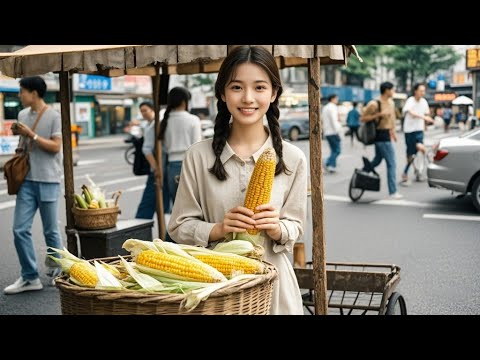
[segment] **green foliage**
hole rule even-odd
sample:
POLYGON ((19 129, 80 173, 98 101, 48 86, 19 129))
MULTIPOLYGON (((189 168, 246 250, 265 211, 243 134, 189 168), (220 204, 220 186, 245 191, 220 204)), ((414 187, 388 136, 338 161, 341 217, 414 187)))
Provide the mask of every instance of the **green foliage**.
POLYGON ((392 61, 384 65, 389 69, 394 70, 395 75, 399 81, 399 88, 406 89, 407 79, 412 84, 418 81, 426 81, 428 76, 440 70, 447 70, 457 62, 461 57, 451 46, 445 45, 394 45, 386 48, 385 53, 392 61))

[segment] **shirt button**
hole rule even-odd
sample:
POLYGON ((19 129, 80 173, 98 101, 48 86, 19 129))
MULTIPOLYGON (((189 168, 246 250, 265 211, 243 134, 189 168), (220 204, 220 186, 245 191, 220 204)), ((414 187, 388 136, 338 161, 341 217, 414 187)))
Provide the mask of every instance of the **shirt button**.
POLYGON ((241 162, 241 165, 242 167, 246 165, 245 164, 244 162, 241 162))
POLYGON ((245 192, 246 190, 246 188, 242 188, 241 191, 241 192, 245 192))

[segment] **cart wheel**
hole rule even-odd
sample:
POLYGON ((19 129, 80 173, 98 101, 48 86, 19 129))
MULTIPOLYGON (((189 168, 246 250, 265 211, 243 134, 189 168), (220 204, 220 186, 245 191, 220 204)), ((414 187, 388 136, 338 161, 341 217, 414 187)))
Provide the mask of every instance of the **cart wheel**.
POLYGON ((407 315, 406 303, 403 297, 400 293, 396 292, 394 292, 390 297, 387 305, 387 309, 385 315, 407 315))
POLYGON ((359 200, 363 194, 365 190, 363 189, 355 188, 354 185, 355 181, 355 177, 356 175, 354 174, 351 179, 349 186, 349 196, 353 202, 355 202, 359 200))

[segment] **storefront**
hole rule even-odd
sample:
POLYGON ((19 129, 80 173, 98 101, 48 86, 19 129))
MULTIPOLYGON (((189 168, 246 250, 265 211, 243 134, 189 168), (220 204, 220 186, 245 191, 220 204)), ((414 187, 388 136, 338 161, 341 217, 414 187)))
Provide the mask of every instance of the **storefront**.
POLYGON ((471 71, 473 79, 472 78, 473 85, 472 96, 474 103, 474 113, 477 118, 480 119, 480 58, 480 48, 471 48, 467 49, 466 60, 466 69, 471 71))

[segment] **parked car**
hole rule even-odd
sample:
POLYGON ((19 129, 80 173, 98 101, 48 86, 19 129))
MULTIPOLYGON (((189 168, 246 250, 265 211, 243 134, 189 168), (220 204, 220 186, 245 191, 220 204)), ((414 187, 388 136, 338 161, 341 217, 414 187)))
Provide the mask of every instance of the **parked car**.
POLYGON ((476 129, 459 136, 446 138, 434 145, 434 162, 429 164, 427 170, 428 183, 430 187, 443 188, 464 194, 471 193, 473 204, 480 213, 480 129, 476 129))
POLYGON ((280 125, 282 137, 291 141, 296 141, 302 138, 309 138, 309 121, 308 112, 304 115, 296 115, 290 114, 284 118, 280 118, 280 125))

